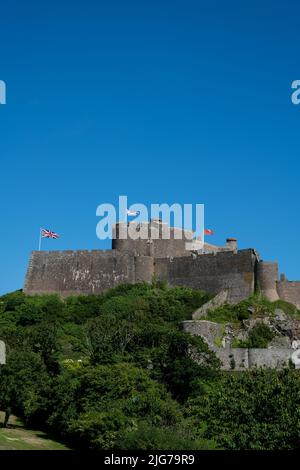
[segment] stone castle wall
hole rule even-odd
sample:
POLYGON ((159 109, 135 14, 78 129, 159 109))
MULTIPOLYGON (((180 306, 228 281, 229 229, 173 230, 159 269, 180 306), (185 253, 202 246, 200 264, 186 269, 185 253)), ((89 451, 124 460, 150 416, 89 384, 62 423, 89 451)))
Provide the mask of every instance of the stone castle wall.
POLYGON ((256 256, 252 250, 243 250, 236 252, 227 252, 195 256, 191 255, 178 258, 155 258, 148 256, 136 256, 133 252, 127 251, 122 252, 116 249, 104 251, 97 250, 91 251, 33 252, 31 258, 27 272, 24 290, 27 294, 33 294, 51 292, 56 292, 64 296, 78 294, 96 294, 125 282, 151 282, 154 274, 158 280, 165 280, 172 286, 181 285, 218 294, 220 290, 229 289, 228 301, 232 303, 238 302, 254 292, 256 256))
POLYGON ((76 294, 95 294, 125 282, 150 282, 154 276, 160 280, 166 280, 171 286, 182 285, 216 294, 223 290, 228 290, 228 303, 236 303, 250 296, 257 286, 267 298, 272 301, 282 298, 300 307, 300 282, 290 282, 283 278, 278 281, 278 264, 259 261, 259 256, 254 249, 237 250, 237 240, 233 238, 227 239, 226 246, 219 247, 205 243, 203 247, 199 241, 195 240, 191 249, 191 232, 176 228, 169 227, 158 219, 147 222, 118 223, 114 228, 113 250, 86 250, 55 252, 33 252, 31 257, 26 276, 24 290, 27 294, 50 292, 55 292, 64 296, 76 294), (164 239, 166 227, 171 239, 164 239), (137 235, 136 239, 132 239, 132 229, 137 235))
POLYGON ((123 252, 128 251, 133 252, 138 255, 147 256, 151 256, 155 258, 178 257, 189 256, 190 252, 186 248, 186 243, 192 240, 187 237, 192 236, 192 232, 182 230, 182 229, 173 228, 159 222, 152 221, 151 224, 132 222, 130 224, 120 223, 115 226, 113 235, 112 248, 123 252), (139 238, 133 240, 132 236, 127 236, 129 230, 132 230, 132 234, 136 234, 139 238), (163 238, 164 234, 162 230, 167 229, 170 231, 165 234, 169 238, 163 238), (122 238, 122 233, 126 234, 127 238, 122 238), (155 233, 157 238, 151 237, 155 233), (146 235, 147 238, 142 238, 146 235))
POLYGON ((293 303, 299 310, 300 308, 300 281, 290 281, 284 280, 286 281, 277 281, 276 285, 279 298, 291 303, 293 303))
POLYGON ((33 252, 30 261, 26 276, 24 291, 28 294, 35 294, 55 292, 65 296, 79 294, 96 294, 125 282, 136 282, 136 277, 134 255, 130 253, 122 253, 114 250, 106 251, 95 250, 91 251, 33 252))
POLYGON ((294 349, 288 348, 278 348, 274 349, 254 348, 217 348, 215 351, 216 355, 220 360, 222 365, 221 368, 225 370, 241 370, 257 368, 264 368, 281 369, 289 366, 294 349))
POLYGON ((219 343, 223 333, 223 325, 207 320, 191 320, 182 322, 182 326, 183 330, 193 335, 202 337, 209 347, 221 361, 221 368, 225 370, 242 370, 262 367, 280 369, 289 366, 292 355, 294 351, 291 347, 265 348, 233 348, 228 345, 224 347, 218 347, 217 344, 219 343))
POLYGON ((276 282, 278 278, 278 264, 274 262, 268 262, 260 261, 257 266, 257 287, 262 291, 266 298, 272 301, 278 300, 279 296, 276 287, 276 282))
POLYGON ((166 280, 171 286, 182 285, 216 294, 222 290, 228 289, 229 293, 228 299, 229 303, 236 303, 248 297, 254 292, 255 284, 255 273, 257 261, 256 253, 251 249, 247 250, 241 250, 236 253, 232 252, 222 252, 214 254, 201 255, 194 257, 173 258, 155 259, 155 272, 159 280, 166 280))
POLYGON ((275 262, 268 262, 260 261, 257 266, 257 285, 263 293, 268 300, 275 301, 279 299, 284 300, 293 304, 298 308, 300 308, 300 281, 288 281, 283 274, 282 279, 278 280, 278 264, 275 262))

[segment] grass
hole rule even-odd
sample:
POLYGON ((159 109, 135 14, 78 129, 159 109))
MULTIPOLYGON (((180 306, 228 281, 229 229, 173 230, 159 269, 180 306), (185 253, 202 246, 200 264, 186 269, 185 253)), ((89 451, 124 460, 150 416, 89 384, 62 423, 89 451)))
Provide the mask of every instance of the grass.
MULTIPOLYGON (((9 424, 7 428, 0 428, 0 450, 70 450, 65 445, 58 442, 49 437, 45 432, 34 430, 26 429, 21 421, 14 416, 10 416, 9 424)), ((1 411, 0 414, 0 420, 3 424, 4 415, 1 411)))
POLYGON ((274 302, 273 303, 274 307, 282 310, 288 315, 291 317, 296 317, 294 318, 300 319, 300 312, 294 305, 281 299, 274 302))
POLYGON ((258 323, 251 330, 248 335, 248 340, 235 340, 232 345, 232 347, 243 348, 267 348, 269 343, 275 336, 274 332, 266 325, 262 323, 258 323))
POLYGON ((281 309, 290 317, 300 319, 300 312, 294 305, 282 300, 278 300, 274 302, 270 302, 257 292, 246 300, 244 300, 238 304, 232 305, 225 304, 215 309, 208 312, 205 319, 222 324, 231 323, 232 326, 241 327, 244 319, 254 318, 270 316, 274 316, 275 309, 281 309), (249 312, 251 308, 253 312, 249 312))

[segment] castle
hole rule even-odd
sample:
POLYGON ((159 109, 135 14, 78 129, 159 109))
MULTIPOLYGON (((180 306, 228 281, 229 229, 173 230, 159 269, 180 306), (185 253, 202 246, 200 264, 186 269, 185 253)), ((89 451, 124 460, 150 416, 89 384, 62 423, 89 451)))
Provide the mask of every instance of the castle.
POLYGON ((85 294, 97 294, 122 283, 151 282, 154 277, 158 280, 166 281, 171 286, 181 285, 216 294, 224 290, 228 293, 227 301, 233 304, 249 297, 258 287, 269 300, 284 299, 300 308, 300 282, 288 281, 283 274, 278 279, 278 265, 274 262, 266 262, 261 260, 256 250, 251 248, 238 250, 236 238, 228 238, 225 246, 220 247, 206 243, 198 247, 196 240, 191 246, 191 232, 176 228, 167 227, 170 232, 170 239, 165 239, 163 235, 166 225, 159 219, 153 219, 149 222, 117 223, 113 231, 112 250, 43 251, 32 252, 26 275, 24 289, 25 294, 57 293, 62 296, 85 294), (131 229, 136 233, 135 239, 122 236, 131 229), (145 229, 148 236, 144 238, 145 229), (143 232, 143 237, 138 235, 143 232), (154 239, 153 233, 157 234, 154 239))
MULTIPOLYGON (((99 294, 108 289, 123 283, 150 282, 154 279, 165 281, 171 286, 185 286, 215 294, 213 299, 194 313, 191 320, 183 321, 183 329, 193 335, 201 336, 220 360, 224 370, 243 370, 255 367, 267 367, 280 369, 289 365, 291 360, 300 368, 300 349, 294 350, 300 346, 300 321, 287 318, 284 312, 277 308, 274 318, 259 319, 266 322, 280 335, 266 348, 241 348, 233 346, 231 325, 224 327, 203 317, 203 310, 226 303, 235 304, 247 298, 258 288, 266 298, 272 301, 282 299, 291 303, 300 309, 300 282, 288 281, 283 274, 278 279, 278 265, 274 262, 266 262, 261 260, 256 250, 252 248, 238 250, 236 238, 227 238, 225 246, 218 246, 193 240, 193 233, 185 230, 170 227, 159 219, 153 219, 149 222, 117 223, 113 230, 112 250, 44 251, 36 251, 32 252, 25 279, 24 292, 29 295, 48 293, 56 293, 63 296, 86 294, 99 294)), ((245 336, 245 328, 233 334, 245 336)), ((257 319, 253 319, 249 321, 254 325, 257 319)))

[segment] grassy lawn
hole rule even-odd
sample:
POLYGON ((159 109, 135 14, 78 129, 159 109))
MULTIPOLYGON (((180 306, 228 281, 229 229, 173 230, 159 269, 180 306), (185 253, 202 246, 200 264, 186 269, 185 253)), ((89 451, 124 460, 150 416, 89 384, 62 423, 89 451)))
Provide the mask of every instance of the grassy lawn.
MULTIPOLYGON (((20 420, 13 416, 10 417, 8 428, 0 428, 0 450, 69 450, 66 446, 49 438, 45 432, 26 429, 20 420)), ((2 412, 0 412, 0 422, 2 425, 4 416, 2 412)))

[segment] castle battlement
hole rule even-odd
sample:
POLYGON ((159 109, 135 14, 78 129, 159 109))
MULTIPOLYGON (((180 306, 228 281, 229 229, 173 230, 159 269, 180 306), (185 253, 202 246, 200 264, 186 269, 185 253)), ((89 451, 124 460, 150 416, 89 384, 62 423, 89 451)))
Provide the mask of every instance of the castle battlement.
POLYGON ((151 282, 153 277, 166 282, 172 286, 182 285, 216 294, 223 290, 228 290, 228 302, 235 303, 249 297, 257 287, 271 300, 284 299, 300 307, 300 282, 286 280, 283 275, 279 281, 277 263, 261 261, 257 252, 253 248, 238 250, 236 238, 227 238, 225 246, 218 246, 206 243, 199 249, 187 250, 187 241, 191 241, 192 232, 170 227, 170 239, 163 238, 163 227, 167 226, 158 220, 153 220, 149 223, 141 223, 117 224, 113 231, 112 250, 76 250, 54 251, 32 251, 25 279, 24 291, 28 294, 57 293, 63 296, 83 294, 97 294, 122 283, 151 282), (139 227, 137 239, 122 238, 122 229, 128 236, 128 231, 139 227), (148 237, 142 238, 143 229, 147 229, 148 237), (159 227, 158 232, 151 232, 151 227, 159 227), (155 233, 155 238, 150 235, 155 233))

